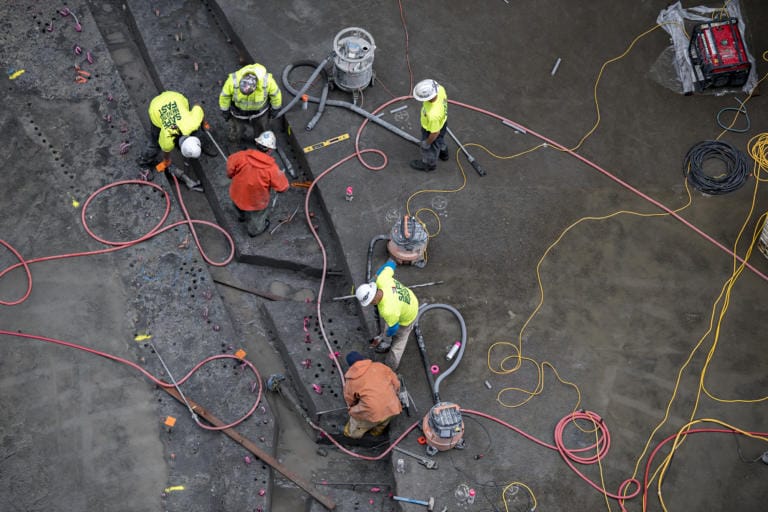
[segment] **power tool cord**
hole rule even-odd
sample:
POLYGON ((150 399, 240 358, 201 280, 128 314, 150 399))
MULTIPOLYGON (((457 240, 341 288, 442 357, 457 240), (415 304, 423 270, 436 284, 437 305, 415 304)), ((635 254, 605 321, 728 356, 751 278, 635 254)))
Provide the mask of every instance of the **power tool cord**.
POLYGON ((215 360, 224 359, 233 359, 248 368, 254 373, 256 380, 259 384, 257 396, 249 410, 238 419, 225 425, 215 426, 204 424, 199 420, 197 415, 190 409, 194 420, 200 427, 206 430, 216 431, 232 428, 240 424, 254 413, 260 404, 262 393, 261 375, 252 363, 233 354, 220 354, 207 357, 195 365, 189 372, 179 379, 171 383, 158 379, 138 364, 126 359, 108 353, 81 345, 53 338, 30 334, 16 332, 0 329, 0 336, 9 336, 46 342, 83 351, 131 367, 145 376, 153 383, 164 388, 177 388, 184 383, 203 366, 215 360))
POLYGON ((745 133, 749 131, 751 127, 751 122, 747 110, 745 106, 746 100, 743 102, 737 98, 735 98, 739 105, 739 107, 726 107, 717 112, 716 121, 719 127, 726 131, 736 133, 745 133), (745 128, 732 128, 732 126, 736 120, 732 121, 730 125, 725 125, 721 120, 721 115, 726 112, 735 112, 735 116, 738 117, 738 114, 743 114, 745 118, 745 128))

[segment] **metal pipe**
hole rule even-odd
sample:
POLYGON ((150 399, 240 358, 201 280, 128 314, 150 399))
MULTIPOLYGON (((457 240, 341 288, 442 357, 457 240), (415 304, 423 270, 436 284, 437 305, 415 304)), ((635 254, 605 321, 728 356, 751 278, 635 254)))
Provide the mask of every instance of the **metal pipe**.
MULTIPOLYGON (((268 465, 293 482, 329 510, 334 510, 336 506, 335 502, 330 498, 320 493, 307 481, 306 481, 299 475, 290 470, 274 457, 264 451, 254 442, 247 438, 231 427, 220 431, 242 446, 268 465)), ((198 413, 204 419, 214 426, 225 426, 224 422, 190 399, 189 402, 198 413)), ((175 388, 161 387, 161 389, 181 402, 182 400, 181 396, 175 388)))
POLYGON ((212 135, 208 130, 204 130, 217 149, 224 160, 227 161, 227 157, 223 150, 221 148, 212 135))
POLYGON ((296 179, 297 175, 290 161, 285 153, 281 147, 277 146, 276 150, 280 159, 281 159, 283 165, 291 178, 296 179))
MULTIPOLYGON (((418 284, 412 285, 406 285, 406 287, 411 289, 416 288, 424 287, 441 284, 445 282, 441 280, 442 281, 436 281, 418 284)), ((350 295, 346 295, 342 296, 334 297, 330 300, 335 301, 344 300, 354 298, 356 297, 355 293, 350 295)))
POLYGON ((447 132, 456 143, 466 156, 469 162, 480 176, 485 176, 486 172, 484 171, 476 160, 466 149, 461 143, 455 135, 450 129, 451 128, 446 127, 447 132))

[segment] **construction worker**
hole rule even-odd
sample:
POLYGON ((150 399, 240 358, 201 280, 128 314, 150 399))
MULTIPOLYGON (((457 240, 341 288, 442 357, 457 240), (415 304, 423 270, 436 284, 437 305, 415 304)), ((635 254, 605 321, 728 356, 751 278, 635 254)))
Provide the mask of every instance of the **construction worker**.
POLYGON ((413 97, 418 101, 423 102, 420 116, 421 126, 421 159, 411 161, 410 166, 417 170, 428 172, 436 170, 436 161, 438 157, 443 161, 449 160, 449 155, 444 139, 447 130, 448 102, 445 89, 434 80, 426 79, 417 83, 413 91, 413 97))
POLYGON ((175 147, 179 148, 186 164, 186 159, 196 159, 200 157, 202 149, 201 141, 197 135, 202 128, 207 126, 204 117, 204 112, 201 106, 196 104, 190 109, 188 99, 180 93, 173 91, 165 91, 154 98, 150 103, 148 111, 152 126, 150 138, 145 149, 137 161, 138 165, 145 166, 155 165, 155 171, 162 172, 168 170, 176 177, 183 180, 188 189, 203 192, 199 181, 194 180, 171 162, 171 153, 175 147), (163 153, 163 159, 157 164, 157 154, 161 149, 163 153))
POLYGON ((244 125, 249 124, 253 127, 253 137, 267 130, 267 119, 272 119, 282 106, 282 95, 277 83, 274 78, 263 65, 255 63, 246 66, 229 75, 223 85, 219 98, 219 106, 225 120, 229 124, 228 136, 229 142, 236 143, 242 139, 248 137, 243 134, 244 125))
POLYGON ((283 171, 279 168, 274 159, 270 154, 276 147, 276 138, 273 132, 267 131, 262 133, 255 139, 256 149, 248 149, 237 152, 229 156, 227 160, 227 176, 232 180, 229 191, 231 199, 238 212, 238 221, 247 223, 247 231, 250 237, 254 237, 263 233, 267 230, 270 224, 269 217, 272 207, 272 190, 278 193, 286 191, 289 187, 289 183, 283 171))
POLYGON ((393 371, 397 370, 418 313, 419 304, 416 295, 409 289, 393 277, 396 264, 390 259, 377 270, 375 283, 364 283, 356 288, 356 296, 362 306, 375 305, 378 309, 379 314, 387 327, 384 337, 378 336, 373 340, 372 344, 377 353, 388 353, 385 362, 393 371))
POLYGON ((349 367, 345 375, 344 398, 349 410, 349 419, 344 428, 343 432, 344 436, 355 439, 360 439, 369 431, 374 437, 383 434, 392 419, 402 411, 402 405, 399 399, 400 381, 393 371, 385 365, 366 358, 357 352, 351 352, 345 357, 349 367))

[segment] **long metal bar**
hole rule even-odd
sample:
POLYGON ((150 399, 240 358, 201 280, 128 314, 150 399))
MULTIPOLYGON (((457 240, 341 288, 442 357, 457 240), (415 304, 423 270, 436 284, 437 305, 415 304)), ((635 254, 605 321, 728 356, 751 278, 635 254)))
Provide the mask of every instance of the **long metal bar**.
POLYGON ((468 160, 473 167, 480 176, 485 176, 486 172, 482 168, 477 161, 466 149, 451 130, 450 128, 446 127, 447 132, 456 143, 466 156, 468 160))
MULTIPOLYGON (((442 281, 437 281, 424 283, 413 285, 407 285, 408 288, 417 288, 435 285, 442 284, 445 282, 441 280, 442 281)), ((331 300, 336 301, 349 299, 357 297, 353 293, 352 295, 348 295, 336 297, 333 297, 331 300)))
POLYGON ((280 296, 266 292, 255 290, 243 288, 227 282, 219 280, 214 278, 213 281, 218 284, 240 291, 261 297, 269 300, 276 301, 283 301, 288 299, 286 297, 280 296))
POLYGON ((175 389, 177 391, 183 402, 187 407, 193 418, 196 423, 200 423, 199 422, 198 416, 184 395, 179 386, 177 382, 173 376, 169 368, 168 368, 156 347, 150 340, 149 344, 163 367, 175 389))
MULTIPOLYGON (((328 497, 320 493, 308 482, 279 462, 276 458, 265 452, 253 442, 232 428, 228 428, 221 431, 285 477, 293 482, 329 510, 334 510, 336 506, 335 502, 328 497)), ((219 427, 226 424, 204 408, 187 397, 187 401, 197 413, 201 417, 213 425, 219 427)), ((182 403, 186 403, 175 388, 165 387, 161 388, 182 403)))
POLYGON ((212 135, 208 130, 204 130, 217 149, 224 160, 227 161, 227 157, 223 150, 221 148, 212 135))

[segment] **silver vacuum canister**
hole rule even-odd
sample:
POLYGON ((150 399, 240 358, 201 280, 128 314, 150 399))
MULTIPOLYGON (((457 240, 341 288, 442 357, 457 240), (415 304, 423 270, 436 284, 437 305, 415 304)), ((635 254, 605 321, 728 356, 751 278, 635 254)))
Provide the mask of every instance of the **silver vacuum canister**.
POLYGON ((333 80, 336 86, 348 92, 363 90, 373 82, 373 65, 375 46, 373 38, 366 30, 356 27, 349 27, 342 30, 335 36, 333 44, 334 56, 333 80))

